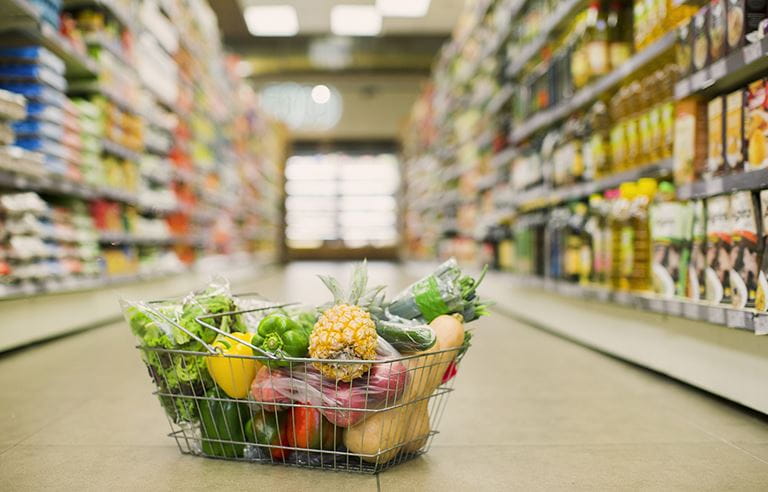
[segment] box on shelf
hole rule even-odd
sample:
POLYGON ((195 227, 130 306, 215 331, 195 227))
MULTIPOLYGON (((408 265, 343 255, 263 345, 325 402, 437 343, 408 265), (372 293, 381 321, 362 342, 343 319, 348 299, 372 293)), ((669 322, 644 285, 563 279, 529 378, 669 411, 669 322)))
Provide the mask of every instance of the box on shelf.
POLYGON ((707 263, 705 279, 706 279, 706 300, 713 304, 730 303, 731 299, 731 287, 730 282, 732 238, 732 222, 730 206, 730 197, 726 195, 710 198, 706 201, 707 213, 707 243, 706 247, 707 263))
POLYGON ((732 267, 730 278, 732 305, 737 308, 751 307, 755 305, 758 274, 760 266, 760 248, 761 242, 759 225, 760 209, 755 195, 750 191, 739 191, 731 194, 731 211, 733 228, 731 237, 732 243, 731 259, 732 267))
POLYGON ((725 99, 726 103, 725 130, 725 157, 729 174, 744 171, 744 157, 742 149, 744 138, 744 91, 740 89, 727 95, 725 99))
POLYGON ((708 126, 708 143, 707 166, 706 177, 720 176, 726 174, 727 170, 726 162, 724 154, 724 114, 725 99, 719 96, 709 101, 707 106, 708 126))
POLYGON ((673 162, 675 182, 679 184, 689 183, 702 177, 706 165, 707 147, 707 133, 706 106, 697 98, 688 98, 678 102, 675 109, 673 162))
POLYGON ((766 111, 766 79, 760 79, 749 84, 746 93, 746 107, 744 129, 746 140, 744 146, 745 152, 746 170, 754 170, 768 166, 768 111, 766 111))

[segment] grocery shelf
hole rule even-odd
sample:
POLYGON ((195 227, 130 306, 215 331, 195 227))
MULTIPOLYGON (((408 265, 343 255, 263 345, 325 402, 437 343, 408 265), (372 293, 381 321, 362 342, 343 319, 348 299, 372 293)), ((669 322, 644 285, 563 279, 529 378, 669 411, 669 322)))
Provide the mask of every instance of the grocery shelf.
POLYGON ((494 169, 498 169, 509 165, 519 154, 519 150, 514 147, 509 147, 494 155, 491 160, 491 165, 494 169))
POLYGON ((92 7, 99 7, 106 11, 125 28, 134 28, 130 18, 130 14, 126 12, 113 1, 107 0, 63 0, 63 9, 72 9, 92 7))
POLYGON ((531 189, 517 192, 512 192, 510 197, 502 197, 502 201, 510 206, 527 210, 542 208, 569 201, 587 198, 592 194, 616 187, 624 182, 635 181, 644 177, 662 177, 670 175, 673 170, 673 159, 665 159, 653 163, 596 180, 588 182, 554 188, 544 185, 540 185, 531 189))
POLYGON ((4 187, 24 191, 33 191, 45 194, 76 197, 87 200, 98 198, 104 198, 115 201, 131 204, 137 203, 137 198, 134 193, 124 190, 103 186, 94 186, 84 183, 70 181, 61 176, 31 176, 0 170, 0 187, 4 187))
POLYGON ((139 160, 139 154, 136 152, 108 138, 104 138, 102 141, 103 147, 104 152, 108 153, 129 161, 136 162, 139 160))
POLYGON ((601 94, 619 85, 623 80, 672 47, 675 41, 675 33, 668 33, 645 49, 633 56, 618 68, 578 91, 570 98, 552 107, 538 112, 513 130, 509 138, 513 143, 518 144, 532 135, 536 132, 561 120, 595 99, 601 94))
POLYGON ((556 11, 549 16, 542 27, 538 35, 521 49, 518 53, 509 55, 513 58, 507 68, 506 75, 511 78, 515 78, 526 64, 542 49, 555 29, 567 19, 573 15, 578 7, 585 2, 582 0, 566 0, 557 7, 556 11))
MULTIPOLYGON (((663 304, 654 303, 655 312, 646 312, 629 306, 612 302, 599 302, 596 297, 583 297, 560 294, 546 289, 526 286, 524 280, 518 281, 512 273, 489 272, 479 291, 492 293, 497 304, 491 309, 613 356, 650 369, 762 412, 768 412, 768 394, 765 390, 765 376, 768 366, 763 340, 756 340, 755 334, 765 334, 763 314, 752 318, 754 331, 740 327, 739 319, 748 320, 750 314, 715 306, 716 310, 725 314, 712 314, 718 324, 710 324, 708 310, 697 303, 685 303, 682 307, 682 316, 678 315, 676 307, 663 304), (729 327, 729 311, 734 311, 729 327), (687 308, 690 318, 685 317, 687 308)), ((425 267, 409 264, 408 270, 414 277, 425 271, 425 267)))
POLYGON ((522 276, 507 274, 512 282, 523 287, 542 289, 565 296, 578 298, 591 301, 609 302, 641 310, 665 315, 682 317, 695 321, 701 321, 747 331, 760 335, 768 335, 768 313, 759 313, 753 309, 740 309, 725 305, 717 305, 680 298, 667 298, 651 294, 641 294, 611 290, 603 287, 581 285, 558 280, 532 276, 522 276))
POLYGON ((694 94, 700 95, 706 98, 731 89, 735 89, 764 74, 768 66, 768 37, 759 41, 740 48, 721 59, 679 81, 675 87, 675 98, 679 100, 694 94))
POLYGON ((678 185, 677 194, 680 200, 705 198, 721 194, 742 190, 758 190, 768 188, 768 169, 759 169, 757 170, 719 177, 715 177, 693 183, 678 185))
POLYGON ((85 54, 77 52, 50 24, 43 22, 33 5, 26 0, 0 0, 0 11, 2 15, 0 19, 0 34, 8 32, 19 33, 33 42, 41 44, 58 56, 65 62, 68 76, 80 78, 95 76, 98 72, 96 63, 85 54))

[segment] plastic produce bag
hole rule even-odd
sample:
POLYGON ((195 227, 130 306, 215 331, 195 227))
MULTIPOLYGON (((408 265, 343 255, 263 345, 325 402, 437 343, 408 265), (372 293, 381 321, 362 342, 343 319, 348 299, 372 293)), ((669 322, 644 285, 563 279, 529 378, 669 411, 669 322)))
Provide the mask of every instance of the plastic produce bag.
POLYGON ((397 295, 384 312, 391 315, 408 320, 421 320, 429 322, 441 315, 459 313, 463 315, 465 322, 470 322, 483 315, 487 314, 487 305, 481 302, 477 296, 476 291, 485 274, 486 268, 477 280, 463 274, 455 259, 452 258, 442 264, 431 274, 416 282, 397 295))
POLYGON ((325 377, 311 364, 303 364, 285 368, 272 368, 265 366, 260 369, 251 385, 251 395, 254 402, 260 404, 267 411, 275 411, 281 404, 296 403, 322 407, 321 412, 332 423, 341 427, 348 427, 360 421, 369 410, 394 403, 403 392, 408 382, 408 369, 402 362, 391 360, 400 355, 390 344, 379 338, 379 362, 373 365, 369 372, 349 383, 331 380, 325 377))

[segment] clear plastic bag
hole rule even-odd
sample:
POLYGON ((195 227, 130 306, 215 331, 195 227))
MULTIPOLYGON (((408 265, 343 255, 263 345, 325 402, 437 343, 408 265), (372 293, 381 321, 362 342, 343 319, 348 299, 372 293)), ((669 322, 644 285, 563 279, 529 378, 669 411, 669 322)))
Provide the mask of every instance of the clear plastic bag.
POLYGON ((274 411, 284 403, 297 403, 322 407, 321 412, 330 422, 340 427, 348 427, 357 423, 371 410, 392 404, 401 396, 407 385, 408 379, 408 368, 402 362, 391 360, 399 355, 390 344, 380 339, 379 350, 379 362, 374 364, 369 372, 349 383, 328 379, 310 364, 302 364, 287 368, 272 368, 265 366, 260 369, 251 386, 252 401, 264 407, 265 411, 274 411))

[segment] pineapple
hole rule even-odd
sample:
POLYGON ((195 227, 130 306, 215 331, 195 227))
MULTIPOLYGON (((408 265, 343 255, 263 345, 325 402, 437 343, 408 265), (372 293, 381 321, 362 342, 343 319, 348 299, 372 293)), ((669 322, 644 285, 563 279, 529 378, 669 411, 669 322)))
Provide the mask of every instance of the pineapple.
MULTIPOLYGON (((352 278, 350 293, 345 296, 338 282, 331 277, 319 276, 334 296, 334 303, 323 311, 315 325, 310 336, 309 353, 312 358, 321 359, 352 360, 375 360, 378 339, 375 323, 370 313, 381 300, 377 297, 384 287, 379 287, 366 291, 367 279, 366 263, 364 262, 355 267, 352 278)), ((336 364, 328 362, 316 362, 315 365, 325 377, 348 382, 362 375, 370 369, 370 364, 352 364, 348 363, 336 364)))

